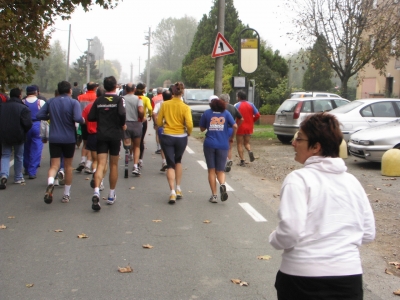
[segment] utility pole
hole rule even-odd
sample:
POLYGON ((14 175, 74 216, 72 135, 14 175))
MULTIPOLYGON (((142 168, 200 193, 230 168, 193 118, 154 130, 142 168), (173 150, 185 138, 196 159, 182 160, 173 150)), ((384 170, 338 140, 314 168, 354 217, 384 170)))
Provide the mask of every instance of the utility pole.
POLYGON ((70 80, 69 79, 69 65, 70 51, 70 47, 71 31, 71 24, 69 24, 69 30, 68 47, 67 61, 66 68, 66 81, 70 80))
POLYGON ((131 63, 131 66, 130 79, 131 84, 133 81, 133 63, 131 63))
MULTIPOLYGON (((218 96, 222 94, 222 87, 223 67, 223 63, 224 59, 222 56, 216 58, 215 65, 214 89, 214 94, 218 96)), ((218 0, 218 20, 217 31, 224 35, 225 13, 225 0, 218 0)))
POLYGON ((139 57, 139 80, 141 76, 141 73, 140 70, 141 72, 140 65, 141 58, 139 57))
POLYGON ((147 92, 150 87, 149 85, 150 81, 150 53, 151 35, 151 27, 149 27, 149 31, 147 36, 145 36, 145 40, 147 40, 147 42, 142 44, 148 46, 148 54, 147 65, 146 70, 147 68, 146 84, 147 90, 147 92))
POLYGON ((87 59, 87 77, 86 75, 87 83, 91 82, 90 81, 90 62, 89 58, 90 52, 90 47, 91 41, 94 39, 87 39, 88 41, 87 59))

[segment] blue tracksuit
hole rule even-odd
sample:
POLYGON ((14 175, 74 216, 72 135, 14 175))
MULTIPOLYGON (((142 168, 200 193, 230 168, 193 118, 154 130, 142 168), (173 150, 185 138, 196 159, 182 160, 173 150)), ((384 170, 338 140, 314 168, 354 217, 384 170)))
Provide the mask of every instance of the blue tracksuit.
POLYGON ((24 155, 23 164, 24 168, 28 175, 35 176, 37 172, 37 169, 40 165, 42 153, 43 145, 40 135, 40 121, 36 117, 37 112, 40 110, 39 103, 39 98, 35 102, 31 103, 25 100, 25 103, 31 111, 32 120, 33 124, 32 128, 27 132, 25 145, 24 146, 24 155))

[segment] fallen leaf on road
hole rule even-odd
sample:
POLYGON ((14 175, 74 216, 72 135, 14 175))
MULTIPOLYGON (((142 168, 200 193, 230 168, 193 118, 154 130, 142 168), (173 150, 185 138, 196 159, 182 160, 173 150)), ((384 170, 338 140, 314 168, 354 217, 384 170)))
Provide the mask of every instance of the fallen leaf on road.
POLYGON ((241 280, 239 279, 231 279, 232 282, 236 284, 240 284, 241 280))
POLYGON ((205 220, 202 222, 207 224, 212 222, 209 220, 205 220))
POLYGON ((29 288, 33 287, 35 285, 33 284, 26 284, 26 287, 29 288))
POLYGON ((394 290, 393 294, 400 296, 400 289, 395 291, 394 290))
POLYGON ((271 166, 272 169, 275 169, 277 167, 275 166, 271 166))
POLYGON ((389 269, 385 269, 385 273, 391 275, 393 275, 393 273, 389 271, 387 270, 389 269))
POLYGON ((384 178, 381 180, 398 180, 395 178, 384 178))
POLYGON ((388 187, 392 186, 392 184, 383 184, 383 185, 388 187))
POLYGON ((399 262, 389 262, 389 265, 399 266, 400 264, 399 262))
POLYGON ((85 180, 89 180, 91 179, 87 177, 86 179, 85 177, 85 180))
POLYGON ((380 188, 375 188, 375 190, 379 190, 378 191, 382 189, 380 188))
POLYGON ((102 197, 103 200, 107 200, 107 198, 106 197, 102 197))
POLYGON ((153 247, 153 246, 149 244, 146 244, 141 246, 144 248, 147 249, 152 249, 153 247))
POLYGON ((273 194, 273 197, 276 198, 280 196, 279 194, 273 194))
POLYGON ((193 191, 188 191, 189 193, 193 193, 193 191))
POLYGON ((64 231, 60 229, 56 229, 56 230, 53 231, 55 232, 62 232, 64 231))
POLYGON ((266 180, 266 178, 261 178, 261 180, 266 180))
POLYGON ((81 239, 85 238, 89 238, 88 237, 85 233, 83 233, 77 236, 77 237, 81 239))
POLYGON ((133 186, 128 189, 133 190, 136 188, 134 187, 133 186))
POLYGON ((118 267, 118 272, 123 273, 129 273, 133 272, 133 270, 129 265, 126 267, 118 267))
POLYGON ((151 220, 156 223, 161 222, 163 221, 161 220, 151 220))
POLYGON ((240 286, 248 286, 248 283, 247 282, 243 282, 243 280, 240 284, 240 286))
POLYGON ((267 255, 261 255, 263 256, 259 255, 261 256, 257 256, 257 259, 262 260, 267 260, 271 259, 271 256, 267 255))
POLYGON ((372 185, 366 185, 369 186, 374 186, 372 185))
POLYGON ((6 229, 8 227, 3 224, 1 226, 0 224, 0 229, 6 229))
POLYGON ((8 219, 15 219, 15 216, 9 216, 8 219))
POLYGON ((375 202, 379 202, 378 198, 376 201, 375 199, 375 202))

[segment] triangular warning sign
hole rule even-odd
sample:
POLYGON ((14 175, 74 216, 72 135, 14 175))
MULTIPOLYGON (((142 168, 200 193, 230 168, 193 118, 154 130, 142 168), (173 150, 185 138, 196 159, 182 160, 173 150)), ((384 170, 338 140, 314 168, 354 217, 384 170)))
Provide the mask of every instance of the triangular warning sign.
POLYGON ((223 56, 234 53, 235 51, 225 38, 219 31, 218 33, 215 42, 212 54, 212 58, 220 57, 223 56))

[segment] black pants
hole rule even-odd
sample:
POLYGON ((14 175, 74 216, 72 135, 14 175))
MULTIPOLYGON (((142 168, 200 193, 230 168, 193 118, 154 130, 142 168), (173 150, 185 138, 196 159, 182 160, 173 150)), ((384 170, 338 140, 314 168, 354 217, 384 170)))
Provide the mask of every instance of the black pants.
POLYGON ((296 276, 286 274, 278 271, 276 278, 275 287, 277 291, 278 300, 363 300, 362 279, 362 274, 345 276, 310 277, 296 276))
POLYGON ((139 159, 143 159, 144 149, 144 141, 145 135, 147 131, 147 123, 148 125, 147 119, 144 123, 143 121, 142 134, 140 144, 140 155, 139 159))

